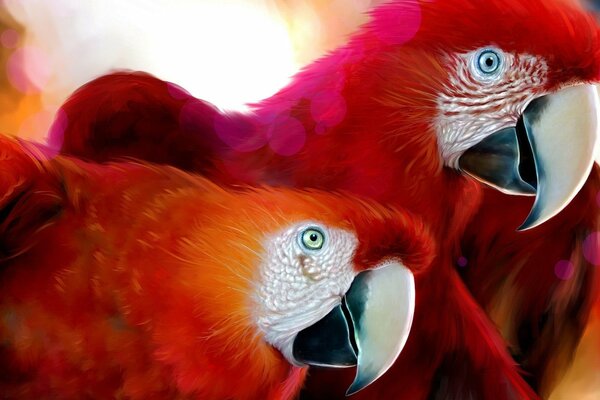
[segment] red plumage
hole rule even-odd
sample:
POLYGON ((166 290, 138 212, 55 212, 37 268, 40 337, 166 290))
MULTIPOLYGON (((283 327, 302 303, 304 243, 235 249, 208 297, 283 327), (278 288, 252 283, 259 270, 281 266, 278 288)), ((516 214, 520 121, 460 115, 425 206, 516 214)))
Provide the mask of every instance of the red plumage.
MULTIPOLYGON (((563 84, 596 80, 600 66, 598 30, 592 18, 568 2, 497 0, 482 2, 450 0, 431 2, 395 1, 375 9, 369 22, 341 48, 301 71, 289 87, 253 107, 249 114, 223 113, 169 84, 144 74, 119 73, 103 77, 84 86, 65 103, 50 138, 68 154, 100 161, 123 157, 134 157, 193 170, 225 185, 250 184, 343 190, 416 212, 429 223, 439 246, 434 272, 417 280, 417 304, 413 334, 394 368, 363 395, 456 398, 509 398, 534 396, 519 376, 484 309, 494 318, 494 302, 512 300, 513 291, 520 292, 519 303, 510 305, 523 311, 496 320, 518 362, 526 369, 524 376, 536 390, 543 391, 542 383, 552 386, 551 368, 563 367, 575 348, 591 304, 595 271, 579 250, 587 233, 597 228, 597 211, 590 205, 599 187, 596 169, 572 204, 547 224, 523 234, 515 231, 532 200, 497 194, 443 164, 433 129, 437 115, 436 95, 450 80, 443 55, 447 51, 461 52, 492 44, 507 50, 545 57, 550 73, 545 86, 530 88, 532 93, 553 91, 563 84), (572 259, 577 269, 577 285, 562 281, 548 272, 559 259, 572 259), (468 267, 461 272, 479 305, 463 285, 453 265, 460 255, 467 257, 468 267), (518 274, 510 289, 499 285, 504 276, 518 274)), ((335 390, 331 385, 310 390, 335 390)))
MULTIPOLYGON (((505 195, 486 189, 482 205, 470 223, 461 245, 463 254, 469 261, 469 267, 464 270, 464 277, 476 300, 486 308, 499 326, 503 328, 505 338, 515 357, 529 374, 525 376, 535 388, 543 392, 544 396, 549 396, 553 385, 560 377, 573 358, 573 353, 585 328, 593 305, 599 303, 600 277, 592 260, 584 256, 584 244, 590 235, 600 230, 597 197, 600 192, 600 169, 596 165, 585 186, 569 206, 554 218, 535 229, 523 232, 515 232, 514 227, 519 225, 530 209, 531 201, 505 195), (556 270, 558 262, 571 262, 572 270, 563 275, 556 270)), ((590 243, 587 251, 596 252, 600 243, 590 243)))
POLYGON ((419 275, 432 260, 434 246, 423 223, 412 215, 351 196, 310 191, 262 188, 228 191, 200 177, 170 167, 128 163, 99 165, 63 156, 48 158, 43 147, 0 137, 0 317, 0 391, 5 399, 43 398, 212 399, 294 399, 303 383, 307 368, 293 366, 265 340, 255 320, 258 283, 264 243, 270 235, 299 221, 310 220, 354 233, 359 243, 354 262, 357 272, 374 266, 387 258, 397 258, 419 275))

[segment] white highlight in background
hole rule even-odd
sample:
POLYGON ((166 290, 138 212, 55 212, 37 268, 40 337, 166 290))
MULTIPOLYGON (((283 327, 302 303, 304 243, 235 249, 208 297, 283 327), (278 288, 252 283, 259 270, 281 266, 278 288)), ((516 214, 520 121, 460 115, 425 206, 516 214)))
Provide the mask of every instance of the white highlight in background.
POLYGON ((267 7, 266 1, 222 0, 153 0, 101 0, 4 0, 7 7, 17 20, 27 27, 26 44, 46 56, 44 69, 29 65, 24 68, 31 82, 38 82, 42 77, 44 102, 51 107, 57 106, 75 89, 89 80, 115 69, 146 70, 162 79, 175 82, 196 96, 209 101, 224 109, 244 109, 246 103, 258 101, 273 94, 286 84, 299 67, 294 61, 293 47, 284 22, 278 13, 267 7), (44 77, 35 76, 35 71, 44 71, 44 77))

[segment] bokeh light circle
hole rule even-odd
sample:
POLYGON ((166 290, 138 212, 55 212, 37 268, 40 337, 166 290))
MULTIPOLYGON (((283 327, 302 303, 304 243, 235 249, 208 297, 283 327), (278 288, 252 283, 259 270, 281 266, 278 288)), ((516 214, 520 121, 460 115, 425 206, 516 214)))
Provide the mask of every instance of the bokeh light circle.
POLYGON ((406 1, 400 3, 391 3, 379 9, 376 9, 374 14, 378 22, 374 25, 374 32, 381 41, 387 44, 394 45, 401 45, 413 39, 420 28, 422 19, 422 13, 420 3, 416 0, 406 1))
POLYGON ((13 87, 23 93, 29 94, 41 92, 46 86, 50 79, 52 73, 52 69, 48 58, 42 50, 36 47, 30 46, 26 46, 16 50, 9 58, 7 64, 7 73, 8 79, 13 87))
POLYGON ((0 35, 0 43, 3 47, 11 49, 17 47, 20 37, 19 33, 16 30, 12 29, 5 29, 0 35))
POLYGON ((283 156, 291 156, 297 154, 304 146, 306 138, 306 132, 301 122, 297 119, 287 115, 279 117, 275 120, 270 131, 277 133, 270 137, 269 147, 276 153, 283 156))
POLYGON ((583 253, 586 260, 595 265, 598 266, 600 265, 600 232, 595 232, 588 235, 583 244, 583 253))
POLYGON ((573 276, 575 268, 573 262, 566 260, 560 260, 555 264, 554 271, 556 277, 562 280, 568 280, 573 276))

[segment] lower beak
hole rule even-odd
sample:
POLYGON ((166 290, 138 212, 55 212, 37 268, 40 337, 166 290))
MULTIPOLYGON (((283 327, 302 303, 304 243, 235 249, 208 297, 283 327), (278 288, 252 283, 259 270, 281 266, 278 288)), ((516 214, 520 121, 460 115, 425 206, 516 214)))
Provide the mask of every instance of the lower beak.
POLYGON ((341 303, 320 321, 298 333, 293 344, 293 355, 296 361, 310 365, 336 367, 358 366, 356 376, 346 394, 351 395, 363 389, 376 380, 390 368, 399 355, 407 340, 412 322, 415 304, 415 290, 413 274, 399 262, 388 262, 375 269, 363 272, 357 275, 341 303))
POLYGON ((588 176, 594 163, 594 151, 598 135, 600 106, 597 91, 593 85, 578 85, 535 99, 529 104, 516 127, 504 129, 491 135, 465 152, 459 160, 460 169, 481 181, 509 194, 528 195, 536 195, 536 199, 529 215, 518 230, 524 230, 536 227, 554 216, 564 209, 580 190, 588 176))

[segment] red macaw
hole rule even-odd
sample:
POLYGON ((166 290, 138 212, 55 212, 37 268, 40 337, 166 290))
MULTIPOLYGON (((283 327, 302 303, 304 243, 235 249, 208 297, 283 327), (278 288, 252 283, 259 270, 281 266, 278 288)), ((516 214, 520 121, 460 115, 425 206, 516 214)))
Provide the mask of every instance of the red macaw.
POLYGON ((124 162, 101 166, 66 157, 49 157, 43 147, 0 137, 0 344, 0 391, 4 399, 65 398, 190 399, 292 399, 298 394, 306 373, 305 365, 357 366, 357 377, 350 390, 360 390, 384 373, 402 349, 410 329, 415 299, 413 272, 421 272, 432 261, 434 245, 422 221, 410 214, 348 196, 290 189, 257 189, 228 192, 207 180, 172 168, 124 162))
MULTIPOLYGON (((591 84, 600 78, 600 34, 593 17, 568 0, 446 0, 432 1, 396 0, 373 9, 370 21, 351 37, 347 44, 305 68, 281 92, 253 106, 249 113, 227 113, 193 97, 179 87, 144 74, 119 73, 99 78, 81 88, 64 104, 50 132, 50 141, 65 153, 100 161, 130 156, 192 170, 224 185, 244 184, 343 190, 415 212, 428 222, 439 245, 433 273, 418 279, 415 322, 422 330, 409 336, 407 348, 391 371, 364 392, 364 396, 404 396, 408 398, 509 398, 526 393, 507 384, 502 391, 485 379, 505 382, 485 372, 490 365, 504 365, 497 372, 515 367, 501 357, 490 356, 489 338, 494 336, 496 325, 482 315, 481 306, 498 326, 529 384, 539 393, 547 394, 555 379, 554 373, 568 364, 586 322, 597 287, 597 274, 591 259, 583 256, 597 249, 598 211, 594 202, 600 187, 599 171, 592 163, 598 127, 598 97, 591 84), (423 297, 425 286, 435 297, 423 297), (570 277, 555 270, 571 269, 570 277), (462 287, 458 275, 464 279, 469 290, 462 287), (429 348, 418 343, 437 343, 429 348)), ((319 390, 336 390, 333 384, 319 390)))

